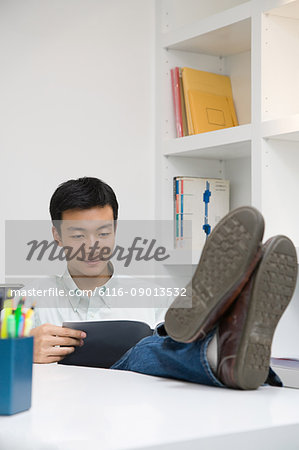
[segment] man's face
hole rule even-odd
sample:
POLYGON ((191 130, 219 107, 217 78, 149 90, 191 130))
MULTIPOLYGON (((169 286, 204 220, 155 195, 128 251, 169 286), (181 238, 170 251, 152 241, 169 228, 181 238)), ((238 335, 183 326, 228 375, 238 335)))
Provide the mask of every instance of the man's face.
POLYGON ((98 277, 107 273, 107 260, 113 249, 115 241, 115 235, 113 213, 112 207, 108 205, 101 207, 95 207, 85 210, 81 210, 77 209, 64 211, 62 215, 61 227, 60 234, 53 226, 53 233, 54 239, 58 241, 60 246, 65 247, 70 247, 72 250, 71 255, 77 254, 77 256, 68 261, 68 267, 69 271, 72 276, 93 277, 98 277), (105 260, 101 259, 100 254, 102 248, 108 249, 103 255, 103 249, 102 254, 105 260))

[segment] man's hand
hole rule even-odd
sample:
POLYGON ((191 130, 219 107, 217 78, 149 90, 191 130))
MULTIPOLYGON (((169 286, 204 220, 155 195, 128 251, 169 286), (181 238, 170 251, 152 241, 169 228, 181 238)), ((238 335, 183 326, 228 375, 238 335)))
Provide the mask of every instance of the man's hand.
POLYGON ((83 339, 86 337, 86 333, 82 331, 48 324, 44 324, 31 330, 31 334, 34 338, 34 350, 33 361, 36 363, 51 363, 60 361, 67 355, 71 353, 75 350, 75 346, 82 346, 84 343, 83 339))

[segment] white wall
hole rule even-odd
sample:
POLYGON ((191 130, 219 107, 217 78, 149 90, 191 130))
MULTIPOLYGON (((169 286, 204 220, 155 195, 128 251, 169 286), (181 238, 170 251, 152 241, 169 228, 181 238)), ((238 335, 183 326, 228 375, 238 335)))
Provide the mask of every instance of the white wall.
POLYGON ((122 218, 153 218, 153 173, 154 31, 154 2, 150 0, 0 0, 0 46, 1 68, 0 74, 1 172, 1 211, 6 218, 48 218, 48 200, 59 183, 69 178, 87 175, 101 177, 114 187, 119 197, 122 218))
POLYGON ((1 173, 0 184, 1 206, 1 241, 3 245, 3 219, 48 219, 48 206, 50 197, 57 185, 65 180, 82 176, 96 176, 111 184, 115 190, 120 203, 120 219, 154 219, 154 37, 155 15, 153 0, 0 0, 0 129, 0 151, 1 173))

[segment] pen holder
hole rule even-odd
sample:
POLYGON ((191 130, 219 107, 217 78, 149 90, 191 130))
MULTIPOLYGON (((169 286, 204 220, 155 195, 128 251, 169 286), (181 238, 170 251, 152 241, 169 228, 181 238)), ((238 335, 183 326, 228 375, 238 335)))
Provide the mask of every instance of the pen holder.
POLYGON ((33 353, 33 337, 24 337, 22 338, 16 338, 0 339, 0 415, 11 415, 23 411, 28 410, 31 406, 32 375, 33 353))

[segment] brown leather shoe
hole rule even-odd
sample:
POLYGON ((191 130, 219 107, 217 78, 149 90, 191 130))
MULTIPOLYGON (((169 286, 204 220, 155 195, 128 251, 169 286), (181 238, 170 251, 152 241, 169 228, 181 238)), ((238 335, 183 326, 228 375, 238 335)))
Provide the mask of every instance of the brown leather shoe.
POLYGON ((255 389, 265 382, 268 374, 273 336, 279 320, 291 299, 295 288, 297 275, 297 261, 296 250, 292 242, 286 236, 275 236, 267 241, 263 248, 263 258, 241 294, 221 321, 218 328, 218 361, 217 376, 222 383, 229 387, 240 389, 255 389))
POLYGON ((169 336, 175 340, 188 343, 203 337, 217 324, 219 320, 239 294, 247 282, 262 254, 261 245, 264 229, 264 220, 259 211, 251 207, 242 207, 234 210, 224 217, 217 225, 207 240, 196 270, 190 283, 187 287, 187 297, 180 296, 175 299, 165 316, 165 327, 169 336), (188 304, 188 297, 191 303, 188 304))

